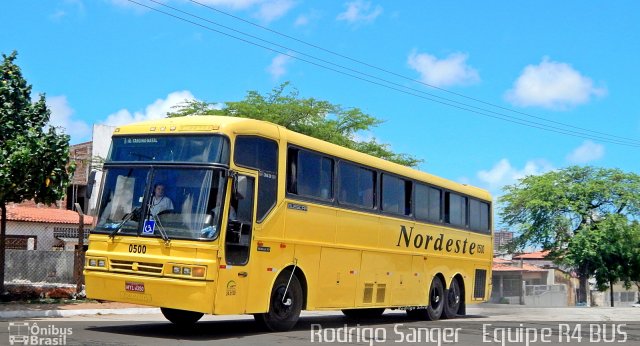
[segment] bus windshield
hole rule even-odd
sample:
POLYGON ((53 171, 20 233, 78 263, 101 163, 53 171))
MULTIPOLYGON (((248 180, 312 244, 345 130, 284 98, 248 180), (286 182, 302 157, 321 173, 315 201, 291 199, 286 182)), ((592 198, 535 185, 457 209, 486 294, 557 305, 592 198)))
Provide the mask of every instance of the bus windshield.
POLYGON ((202 163, 218 163, 228 165, 229 161, 229 146, 227 138, 219 135, 187 135, 183 136, 151 135, 133 135, 129 136, 114 136, 109 154, 105 162, 179 162, 202 163))
POLYGON ((105 172, 104 184, 95 232, 148 237, 162 237, 164 232, 169 239, 188 239, 213 240, 218 238, 225 184, 225 171, 221 169, 201 168, 110 167, 109 167, 105 172))

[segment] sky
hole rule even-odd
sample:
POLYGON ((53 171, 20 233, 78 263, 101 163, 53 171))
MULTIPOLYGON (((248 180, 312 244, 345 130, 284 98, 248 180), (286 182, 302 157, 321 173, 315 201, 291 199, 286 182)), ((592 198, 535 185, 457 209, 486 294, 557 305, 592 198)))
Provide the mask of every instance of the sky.
POLYGON ((241 100, 250 89, 266 93, 287 80, 304 96, 359 109, 385 122, 358 138, 375 138, 390 145, 392 149, 424 160, 418 169, 460 182, 480 186, 499 196, 503 186, 515 183, 519 178, 577 164, 613 168, 640 174, 640 97, 637 85, 640 69, 640 3, 636 1, 538 1, 532 2, 480 1, 363 1, 241 0, 135 0, 139 4, 126 0, 4 0, 0 15, 0 53, 19 52, 17 61, 35 93, 45 93, 52 113, 51 124, 65 128, 73 144, 91 140, 92 124, 118 125, 146 119, 161 118, 176 105, 190 99, 218 102, 241 100), (140 4, 186 19, 190 23, 145 7, 140 4))

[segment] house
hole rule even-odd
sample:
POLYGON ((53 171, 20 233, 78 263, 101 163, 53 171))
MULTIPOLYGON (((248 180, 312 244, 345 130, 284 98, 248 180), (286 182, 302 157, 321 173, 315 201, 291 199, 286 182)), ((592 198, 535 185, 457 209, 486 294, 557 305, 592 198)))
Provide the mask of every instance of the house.
MULTIPOLYGON (((75 282, 74 278, 75 246, 78 242, 79 226, 79 217, 76 212, 68 210, 31 205, 7 205, 7 217, 5 267, 5 283, 13 285, 23 285, 51 283, 62 284, 67 284, 75 282)), ((85 240, 88 235, 88 230, 94 220, 91 216, 84 216, 85 240)))
MULTIPOLYGON (((73 250, 78 239, 79 217, 77 213, 73 211, 48 207, 44 207, 33 204, 20 205, 14 204, 9 204, 7 208, 6 248, 20 250, 73 250)), ((93 222, 93 218, 89 216, 84 216, 85 238, 88 233, 88 230, 93 222)))

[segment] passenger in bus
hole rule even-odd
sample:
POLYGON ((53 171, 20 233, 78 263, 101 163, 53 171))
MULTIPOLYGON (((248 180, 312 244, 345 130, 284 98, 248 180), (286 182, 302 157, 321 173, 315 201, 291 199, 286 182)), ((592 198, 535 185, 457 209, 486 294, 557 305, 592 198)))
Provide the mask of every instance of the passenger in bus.
POLYGON ((174 208, 173 203, 171 199, 165 195, 165 184, 159 183, 154 186, 154 193, 151 202, 151 215, 155 217, 156 216, 166 211, 172 211, 174 208))

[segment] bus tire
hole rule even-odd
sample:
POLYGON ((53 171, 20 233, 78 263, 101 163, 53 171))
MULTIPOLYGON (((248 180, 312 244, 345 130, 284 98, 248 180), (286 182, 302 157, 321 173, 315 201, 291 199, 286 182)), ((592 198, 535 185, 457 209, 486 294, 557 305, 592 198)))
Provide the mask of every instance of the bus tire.
POLYGON ((365 308, 363 309, 343 309, 342 311, 344 315, 350 318, 358 320, 361 319, 372 319, 380 317, 383 313, 386 308, 365 308))
POLYGON ((444 287, 442 282, 438 276, 433 278, 429 292, 429 305, 425 308, 419 308, 407 310, 408 317, 414 319, 435 321, 441 318, 444 307, 444 287))
POLYGON ((448 290, 445 290, 444 306, 442 314, 442 318, 447 319, 452 319, 458 316, 459 311, 461 302, 462 301, 460 285, 457 278, 454 278, 452 281, 448 290))
POLYGON ((196 323, 204 314, 202 313, 190 311, 167 308, 162 307, 161 311, 165 318, 171 322, 179 326, 190 326, 196 323))
POLYGON ((254 315, 256 322, 271 331, 279 332, 291 330, 297 323, 303 304, 303 291, 300 283, 298 279, 295 275, 291 276, 291 271, 283 271, 278 277, 275 282, 271 292, 269 307, 268 312, 254 315), (291 277, 288 289, 287 284, 291 277), (283 297, 286 289, 286 296, 283 297))

